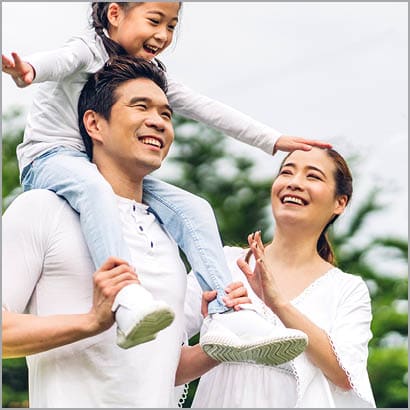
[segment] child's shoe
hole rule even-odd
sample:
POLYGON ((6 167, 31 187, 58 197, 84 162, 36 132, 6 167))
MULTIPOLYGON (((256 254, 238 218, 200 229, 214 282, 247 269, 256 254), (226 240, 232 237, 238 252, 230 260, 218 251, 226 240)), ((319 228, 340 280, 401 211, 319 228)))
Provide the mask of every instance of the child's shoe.
POLYGON ((213 314, 206 317, 201 329, 200 344, 205 353, 214 359, 223 362, 246 362, 274 366, 282 364, 295 358, 305 350, 308 340, 307 335, 301 331, 271 324, 254 310, 248 308, 219 314, 213 314))
POLYGON ((158 332, 167 327, 173 322, 174 317, 174 313, 170 307, 164 302, 155 300, 150 293, 140 285, 133 284, 122 289, 117 296, 113 308, 115 311, 115 317, 117 324, 117 344, 122 348, 126 349, 155 339, 158 332))

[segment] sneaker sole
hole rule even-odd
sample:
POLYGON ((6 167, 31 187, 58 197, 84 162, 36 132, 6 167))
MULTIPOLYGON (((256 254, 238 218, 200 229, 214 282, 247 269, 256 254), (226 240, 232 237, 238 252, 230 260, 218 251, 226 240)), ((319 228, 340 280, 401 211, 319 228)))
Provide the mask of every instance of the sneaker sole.
POLYGON ((201 343, 201 346, 205 353, 215 360, 222 362, 244 362, 274 366, 282 364, 293 359, 302 353, 305 349, 307 345, 307 339, 303 337, 287 338, 271 340, 267 340, 264 342, 256 344, 254 343, 237 346, 232 345, 228 340, 212 340, 212 335, 208 341, 206 335, 201 343))
POLYGON ((139 322, 132 329, 127 336, 117 327, 117 343, 121 348, 126 349, 155 339, 158 332, 169 326, 174 321, 174 313, 168 309, 161 309, 147 315, 139 322))

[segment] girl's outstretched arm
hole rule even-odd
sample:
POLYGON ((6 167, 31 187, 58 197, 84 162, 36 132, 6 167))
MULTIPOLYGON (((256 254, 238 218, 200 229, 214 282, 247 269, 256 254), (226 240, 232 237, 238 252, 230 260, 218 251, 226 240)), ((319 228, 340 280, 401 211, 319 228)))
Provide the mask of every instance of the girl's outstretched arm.
POLYGON ((13 60, 8 58, 2 54, 2 71, 6 73, 11 75, 14 81, 19 88, 25 87, 31 84, 35 77, 35 71, 33 67, 28 63, 22 60, 16 52, 11 53, 13 60))

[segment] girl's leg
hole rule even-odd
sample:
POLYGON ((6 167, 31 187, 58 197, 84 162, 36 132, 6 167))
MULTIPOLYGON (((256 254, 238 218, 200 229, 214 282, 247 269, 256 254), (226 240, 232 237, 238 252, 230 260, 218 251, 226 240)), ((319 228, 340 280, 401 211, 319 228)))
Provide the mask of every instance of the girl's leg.
POLYGON ((35 189, 48 189, 65 198, 73 209, 79 212, 82 231, 96 269, 98 269, 109 256, 119 257, 132 264, 130 253, 123 237, 117 201, 113 191, 110 185, 99 172, 95 164, 91 163, 85 153, 65 148, 59 148, 50 151, 34 161, 29 169, 23 174, 22 183, 24 190, 35 189))
POLYGON ((217 298, 208 305, 208 313, 220 313, 229 310, 222 300, 226 286, 232 282, 232 277, 226 261, 216 221, 212 208, 207 201, 186 191, 147 175, 144 179, 144 188, 143 199, 159 217, 168 231, 186 255, 200 285, 203 290, 217 290, 217 298))

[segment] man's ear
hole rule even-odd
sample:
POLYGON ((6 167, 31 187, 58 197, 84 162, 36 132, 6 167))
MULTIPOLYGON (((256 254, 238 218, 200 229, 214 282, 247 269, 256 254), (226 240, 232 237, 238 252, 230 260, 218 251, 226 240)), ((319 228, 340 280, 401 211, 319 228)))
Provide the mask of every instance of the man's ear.
POLYGON ((109 4, 107 12, 107 18, 110 25, 116 28, 118 25, 123 12, 121 8, 118 4, 114 2, 109 4))
POLYGON ((83 120, 84 126, 91 139, 95 141, 103 142, 102 132, 105 120, 98 114, 92 110, 87 110, 83 116, 83 120))

